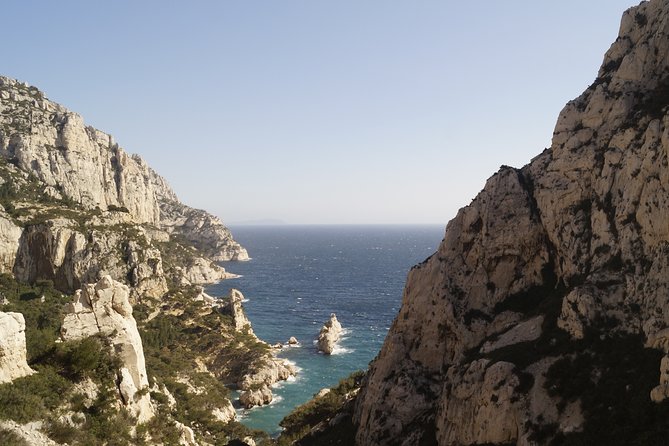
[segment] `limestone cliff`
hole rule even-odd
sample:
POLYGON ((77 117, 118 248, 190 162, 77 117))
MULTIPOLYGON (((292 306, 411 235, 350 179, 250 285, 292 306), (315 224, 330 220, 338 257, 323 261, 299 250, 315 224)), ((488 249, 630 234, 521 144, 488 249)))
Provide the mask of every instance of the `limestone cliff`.
POLYGON ((651 402, 667 399, 669 353, 669 113, 669 2, 652 0, 624 12, 617 41, 609 48, 595 82, 580 96, 567 104, 558 117, 551 146, 521 169, 505 167, 489 179, 481 193, 449 223, 438 252, 409 272, 401 309, 359 395, 354 416, 358 445, 546 444, 552 440, 560 444, 629 444, 635 440, 647 445, 666 434, 666 418, 637 418, 635 413, 665 413, 666 403, 655 405, 651 402))
POLYGON ((36 177, 45 187, 43 192, 53 197, 69 199, 87 209, 126 210, 135 224, 151 224, 165 230, 178 233, 215 260, 246 259, 246 251, 233 240, 230 233, 217 218, 203 211, 193 209, 179 202, 176 195, 164 179, 157 174, 138 155, 129 155, 107 134, 84 124, 82 117, 49 100, 36 88, 6 77, 0 77, 0 155, 19 169, 36 177))
POLYGON ((232 277, 215 261, 248 259, 248 255, 217 217, 182 204, 168 184, 139 157, 125 153, 109 135, 84 125, 81 117, 46 99, 37 88, 0 76, 0 303, 7 311, 0 326, 0 444, 24 440, 38 444, 105 444, 113 439, 115 444, 175 444, 187 437, 189 444, 221 444, 249 436, 263 440, 263 433, 252 432, 236 422, 228 388, 248 376, 249 385, 272 384, 283 370, 267 344, 248 334, 250 326, 240 333, 216 298, 206 295, 202 285, 232 277))

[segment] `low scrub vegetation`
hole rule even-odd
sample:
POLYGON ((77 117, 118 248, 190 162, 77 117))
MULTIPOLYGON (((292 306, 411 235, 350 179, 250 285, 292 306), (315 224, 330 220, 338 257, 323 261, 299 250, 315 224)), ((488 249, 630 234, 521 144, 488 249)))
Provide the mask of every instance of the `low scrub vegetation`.
POLYGON ((331 444, 353 444, 355 433, 351 420, 350 406, 355 398, 356 392, 360 387, 365 374, 361 371, 357 371, 341 381, 325 395, 313 399, 295 409, 279 423, 284 430, 278 440, 278 446, 286 446, 294 444, 317 444, 325 446, 331 444), (321 432, 317 439, 306 440, 313 428, 320 424, 331 420, 341 415, 341 422, 329 427, 327 432, 321 432))

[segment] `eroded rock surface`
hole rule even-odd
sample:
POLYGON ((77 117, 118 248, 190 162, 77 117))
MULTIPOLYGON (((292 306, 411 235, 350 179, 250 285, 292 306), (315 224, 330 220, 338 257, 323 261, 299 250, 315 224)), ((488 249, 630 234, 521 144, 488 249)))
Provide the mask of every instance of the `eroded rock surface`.
MULTIPOLYGON (((438 252, 410 271, 399 313, 358 397, 354 418, 359 445, 470 444, 505 443, 524 445, 536 444, 537 434, 550 432, 546 437, 584 430, 588 417, 581 400, 552 394, 547 379, 566 385, 557 372, 550 374, 552 363, 567 368, 572 361, 596 360, 607 352, 595 349, 607 339, 646 339, 649 346, 668 353, 665 331, 669 324, 669 122, 669 3, 659 0, 650 0, 624 13, 618 38, 609 50, 594 83, 560 112, 551 146, 520 170, 505 166, 488 180, 480 194, 449 223, 438 252)), ((651 394, 656 402, 668 398, 669 362, 665 357, 657 367, 658 384, 651 394)), ((597 386, 599 374, 616 372, 601 365, 593 368, 588 385, 597 386)), ((615 340, 607 348, 616 348, 615 340)))
POLYGON ((183 237, 214 260, 247 260, 247 251, 234 241, 230 232, 218 218, 204 211, 191 208, 180 202, 172 189, 140 156, 128 154, 117 144, 112 136, 86 125, 81 116, 49 100, 36 88, 10 78, 0 76, 0 156, 23 172, 29 172, 45 186, 43 193, 53 198, 72 200, 87 209, 116 210, 126 212, 134 223, 151 225, 183 237))
POLYGON ((26 353, 25 322, 23 315, 19 313, 9 312, 0 312, 0 383, 11 382, 9 381, 35 373, 27 364, 26 353))
POLYGON ((119 356, 123 365, 119 371, 117 385, 122 401, 141 423, 150 419, 154 413, 149 396, 146 392, 137 393, 149 387, 142 344, 129 300, 129 290, 127 286, 115 281, 109 276, 105 276, 98 283, 86 285, 75 293, 74 302, 68 305, 61 332, 64 340, 76 340, 98 335, 108 338, 114 350, 119 356))
POLYGON ((318 349, 325 354, 330 355, 341 338, 343 330, 341 324, 337 319, 335 314, 333 313, 320 330, 317 342, 318 349))

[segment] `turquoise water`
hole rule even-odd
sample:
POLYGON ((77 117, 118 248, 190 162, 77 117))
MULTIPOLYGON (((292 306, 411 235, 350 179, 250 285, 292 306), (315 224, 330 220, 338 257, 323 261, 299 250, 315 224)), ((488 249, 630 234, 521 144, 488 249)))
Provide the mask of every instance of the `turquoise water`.
POLYGON ((243 304, 256 334, 269 343, 285 342, 294 335, 300 343, 299 347, 284 348, 279 355, 292 361, 300 368, 297 380, 280 384, 274 389, 275 401, 267 406, 238 412, 241 422, 250 427, 276 434, 280 431, 279 421, 295 407, 307 401, 322 388, 335 385, 355 370, 365 369, 378 352, 391 323, 399 309, 403 287, 410 267, 422 261, 434 252, 443 236, 444 228, 440 226, 242 226, 231 228, 236 240, 247 248, 252 259, 248 262, 227 262, 222 265, 229 271, 244 276, 209 287, 211 295, 224 295, 232 287, 239 289, 248 300, 243 304), (314 343, 321 326, 334 311, 347 332, 333 356, 319 354, 314 343))

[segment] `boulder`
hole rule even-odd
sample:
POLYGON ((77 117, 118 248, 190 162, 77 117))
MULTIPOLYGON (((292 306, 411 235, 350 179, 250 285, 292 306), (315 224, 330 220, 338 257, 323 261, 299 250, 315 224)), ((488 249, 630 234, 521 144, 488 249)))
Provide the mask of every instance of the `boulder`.
POLYGON ((272 402, 273 396, 270 388, 266 384, 260 385, 260 387, 243 391, 240 395, 239 400, 242 405, 247 409, 251 408, 255 406, 260 406, 268 404, 272 402))

